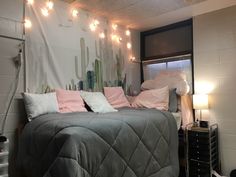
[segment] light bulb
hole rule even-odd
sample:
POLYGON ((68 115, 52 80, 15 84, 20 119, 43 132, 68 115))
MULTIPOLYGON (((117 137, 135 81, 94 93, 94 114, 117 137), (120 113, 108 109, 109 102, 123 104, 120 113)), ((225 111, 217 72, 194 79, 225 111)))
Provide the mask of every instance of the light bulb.
POLYGON ((122 40, 123 39, 119 36, 115 35, 114 40, 118 43, 120 43, 122 40))
POLYGON ((49 0, 50 1, 47 1, 46 5, 49 10, 52 10, 54 5, 54 3, 53 2, 49 0))
POLYGON ((43 8, 42 7, 41 12, 44 16, 48 16, 49 14, 49 12, 47 8, 43 8))
POLYGON ((127 43, 127 48, 130 49, 131 49, 132 46, 130 42, 127 43))
POLYGON ((133 56, 131 56, 130 59, 130 61, 135 61, 137 59, 133 56))
POLYGON ((113 41, 117 39, 117 37, 114 33, 113 35, 112 33, 111 38, 113 41))
POLYGON ((98 20, 94 20, 90 25, 90 29, 93 31, 95 31, 97 27, 97 26, 99 23, 99 21, 98 20))
POLYGON ((103 32, 99 34, 99 37, 103 39, 105 38, 105 34, 103 32))
POLYGON ((116 30, 118 26, 116 25, 118 24, 112 24, 112 28, 115 30, 116 30))
POLYGON ((73 9, 72 11, 72 15, 73 17, 77 17, 79 13, 77 9, 73 9))
POLYGON ((126 30, 125 34, 128 36, 130 36, 130 30, 126 30))
POLYGON ((94 20, 94 24, 97 25, 101 24, 100 23, 98 20, 94 20))
POLYGON ((27 0, 27 2, 26 0, 27 4, 32 5, 34 2, 34 0, 27 0))
POLYGON ((96 29, 96 25, 93 23, 92 22, 89 26, 91 30, 91 31, 95 31, 96 29))
POLYGON ((25 19, 24 24, 25 28, 31 28, 32 26, 32 24, 30 20, 29 19, 25 19))

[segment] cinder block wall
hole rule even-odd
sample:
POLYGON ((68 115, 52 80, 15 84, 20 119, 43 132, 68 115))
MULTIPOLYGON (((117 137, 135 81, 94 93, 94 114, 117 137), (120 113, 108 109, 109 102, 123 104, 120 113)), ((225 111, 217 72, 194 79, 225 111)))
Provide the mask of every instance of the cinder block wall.
POLYGON ((210 102, 209 116, 212 122, 217 122, 219 125, 220 151, 223 174, 229 176, 230 171, 236 168, 236 119, 235 114, 236 106, 235 102, 236 94, 236 25, 236 6, 228 8, 202 15, 195 17, 194 20, 193 30, 194 34, 194 65, 195 87, 200 82, 204 81, 212 85, 213 89, 209 94, 210 102))
MULTIPOLYGON (((18 52, 18 45, 22 42, 18 41, 9 39, 0 38, 0 119, 1 124, 6 110, 6 106, 12 84, 14 82, 16 73, 16 68, 13 62, 12 58, 16 56, 18 52)), ((18 98, 14 99, 13 103, 10 110, 9 115, 7 119, 5 131, 5 136, 7 136, 10 142, 9 147, 10 152, 9 157, 10 164, 9 169, 9 176, 16 176, 15 166, 16 148, 17 144, 16 143, 17 136, 16 131, 18 126, 24 115, 24 109, 21 98, 19 99, 20 92, 24 92, 24 77, 23 79, 24 73, 24 66, 20 69, 22 69, 20 76, 19 87, 17 92, 18 98)), ((0 11, 0 35, 5 35, 17 38, 21 38, 23 33, 22 29, 22 25, 23 11, 22 4, 23 0, 1 0, 0 11)))

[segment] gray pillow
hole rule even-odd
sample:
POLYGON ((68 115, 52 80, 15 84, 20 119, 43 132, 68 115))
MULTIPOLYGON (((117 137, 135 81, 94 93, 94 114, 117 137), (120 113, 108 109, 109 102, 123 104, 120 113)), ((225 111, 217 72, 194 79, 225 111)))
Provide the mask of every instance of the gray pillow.
POLYGON ((169 111, 172 112, 177 112, 178 108, 178 97, 176 93, 176 87, 175 89, 171 89, 169 92, 169 111))

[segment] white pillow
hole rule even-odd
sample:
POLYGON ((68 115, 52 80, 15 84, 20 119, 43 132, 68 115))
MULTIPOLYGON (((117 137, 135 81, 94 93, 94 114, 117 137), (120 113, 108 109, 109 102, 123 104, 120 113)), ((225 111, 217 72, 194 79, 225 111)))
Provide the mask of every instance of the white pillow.
POLYGON ((117 110, 112 107, 108 102, 105 96, 100 92, 90 92, 82 91, 80 92, 81 96, 88 105, 92 110, 93 112, 102 113, 112 112, 116 112, 117 110))
POLYGON ((185 81, 181 81, 176 84, 176 93, 181 96, 186 95, 188 92, 189 94, 190 88, 187 82, 188 81, 183 80, 185 81))
POLYGON ((29 121, 33 120, 36 117, 43 114, 59 112, 59 109, 56 94, 54 91, 53 93, 39 94, 23 93, 23 96, 26 110, 29 121))

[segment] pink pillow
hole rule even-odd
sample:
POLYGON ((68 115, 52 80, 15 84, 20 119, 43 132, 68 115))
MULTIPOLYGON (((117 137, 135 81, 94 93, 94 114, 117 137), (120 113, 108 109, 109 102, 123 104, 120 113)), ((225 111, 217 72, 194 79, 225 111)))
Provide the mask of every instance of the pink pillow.
POLYGON ((87 111, 84 104, 83 100, 80 95, 80 92, 78 91, 71 91, 60 89, 56 89, 56 94, 58 102, 59 107, 59 111, 62 113, 75 112, 87 112, 87 111))
POLYGON ((126 97, 125 96, 124 92, 122 88, 123 87, 104 87, 104 94, 108 101, 113 107, 113 108, 130 107, 130 105, 126 97))
POLYGON ((169 100, 169 88, 167 87, 166 87, 159 89, 155 89, 143 91, 137 96, 132 104, 132 107, 136 107, 136 108, 140 107, 151 108, 155 108, 160 110, 164 110, 166 111, 168 110, 169 100))

